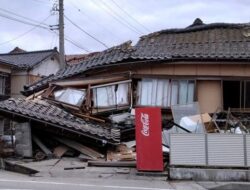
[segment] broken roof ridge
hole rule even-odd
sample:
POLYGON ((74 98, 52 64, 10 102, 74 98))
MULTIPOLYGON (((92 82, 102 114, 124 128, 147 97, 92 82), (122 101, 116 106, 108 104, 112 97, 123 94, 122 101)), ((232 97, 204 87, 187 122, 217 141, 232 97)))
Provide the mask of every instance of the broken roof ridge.
MULTIPOLYGON (((73 70, 75 68, 79 68, 78 70, 73 73, 77 74, 82 72, 86 69, 91 67, 90 65, 92 60, 100 59, 101 57, 105 56, 106 53, 109 53, 115 50, 120 50, 120 51, 125 53, 129 53, 134 50, 134 47, 130 44, 132 44, 132 41, 130 40, 120 44, 112 47, 97 53, 89 57, 88 57, 77 64, 69 65, 67 65, 64 69, 60 69, 55 75, 56 79, 59 75, 63 74, 64 76, 72 76, 70 75, 65 75, 65 71, 69 70, 73 70)), ((92 66, 95 67, 96 65, 92 66)))
POLYGON ((220 28, 231 28, 233 29, 246 28, 250 27, 250 22, 244 23, 230 23, 222 22, 208 23, 210 24, 203 23, 202 19, 196 18, 194 22, 190 25, 186 27, 182 28, 170 28, 161 30, 141 36, 140 39, 142 39, 155 36, 162 34, 170 34, 194 32, 199 31, 220 28), (198 23, 197 19, 201 20, 198 23))
POLYGON ((14 114, 18 116, 26 119, 30 119, 63 129, 81 135, 97 140, 101 141, 105 141, 112 144, 120 142, 120 129, 116 128, 110 128, 110 124, 105 124, 95 121, 88 121, 69 112, 55 105, 43 100, 37 99, 31 100, 27 100, 23 98, 11 98, 0 102, 0 112, 3 112, 7 114, 14 114))
POLYGON ((114 50, 119 50, 124 51, 131 50, 133 49, 132 42, 133 41, 130 40, 126 41, 120 44, 109 48, 101 52, 100 53, 104 52, 102 53, 108 52, 114 50))

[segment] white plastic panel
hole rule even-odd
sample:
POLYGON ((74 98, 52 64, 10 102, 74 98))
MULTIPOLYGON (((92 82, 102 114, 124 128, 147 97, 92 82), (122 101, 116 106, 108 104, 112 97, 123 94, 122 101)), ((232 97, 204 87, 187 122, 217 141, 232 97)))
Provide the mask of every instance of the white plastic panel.
POLYGON ((170 134, 170 165, 190 165, 201 166, 206 165, 205 148, 205 135, 203 134, 170 134))
POLYGON ((246 135, 246 150, 247 160, 246 158, 247 162, 247 166, 250 167, 250 135, 246 135))
POLYGON ((244 150, 243 135, 229 134, 208 134, 207 138, 208 142, 208 165, 213 166, 244 166, 244 150))

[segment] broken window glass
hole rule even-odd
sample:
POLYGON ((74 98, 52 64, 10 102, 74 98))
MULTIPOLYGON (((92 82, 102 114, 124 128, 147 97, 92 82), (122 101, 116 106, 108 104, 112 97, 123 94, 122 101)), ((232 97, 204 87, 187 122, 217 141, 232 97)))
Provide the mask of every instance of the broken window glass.
POLYGON ((127 83, 119 83, 121 84, 117 84, 108 86, 93 88, 93 99, 95 107, 109 107, 123 105, 128 105, 129 101, 128 93, 129 91, 129 84, 127 83))
POLYGON ((193 102, 194 98, 194 81, 192 80, 172 80, 172 81, 168 79, 153 79, 145 78, 138 82, 138 86, 137 91, 138 99, 137 104, 139 105, 148 106, 152 106, 169 107, 170 105, 181 104, 189 103, 193 102))
POLYGON ((68 89, 64 89, 56 91, 54 93, 55 100, 63 102, 74 105, 78 106, 82 106, 81 105, 85 97, 86 93, 86 91, 85 90, 81 90, 77 89, 67 88, 68 89))
MULTIPOLYGON (((182 127, 193 133, 204 133, 205 129, 203 121, 205 118, 201 115, 198 102, 192 102, 194 103, 184 104, 180 104, 171 106, 173 116, 174 120, 175 123, 180 125, 182 127)), ((173 127, 171 131, 172 132, 182 133, 186 133, 185 131, 177 127, 173 127)))

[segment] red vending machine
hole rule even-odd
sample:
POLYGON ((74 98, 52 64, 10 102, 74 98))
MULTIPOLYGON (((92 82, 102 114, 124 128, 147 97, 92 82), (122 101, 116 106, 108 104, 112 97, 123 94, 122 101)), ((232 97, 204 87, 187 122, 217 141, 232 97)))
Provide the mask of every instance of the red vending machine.
POLYGON ((136 143, 137 165, 137 170, 144 171, 163 171, 163 162, 162 141, 162 135, 161 130, 162 132, 161 122, 162 124, 161 117, 161 110, 162 109, 158 108, 146 107, 148 108, 136 108, 135 110, 136 124, 136 143))

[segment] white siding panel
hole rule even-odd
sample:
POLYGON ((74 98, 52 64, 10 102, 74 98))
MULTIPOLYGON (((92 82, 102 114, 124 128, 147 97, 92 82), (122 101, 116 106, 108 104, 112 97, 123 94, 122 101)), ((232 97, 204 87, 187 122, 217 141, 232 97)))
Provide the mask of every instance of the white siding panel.
POLYGON ((244 166, 244 150, 243 137, 242 135, 238 135, 232 134, 233 135, 227 134, 210 134, 207 136, 208 144, 208 165, 213 166, 244 166))
POLYGON ((250 135, 246 135, 246 149, 247 161, 247 165, 249 168, 250 164, 250 135))
POLYGON ((205 150, 205 135, 203 134, 171 134, 170 137, 170 164, 173 165, 194 165, 199 166, 206 165, 205 150))

